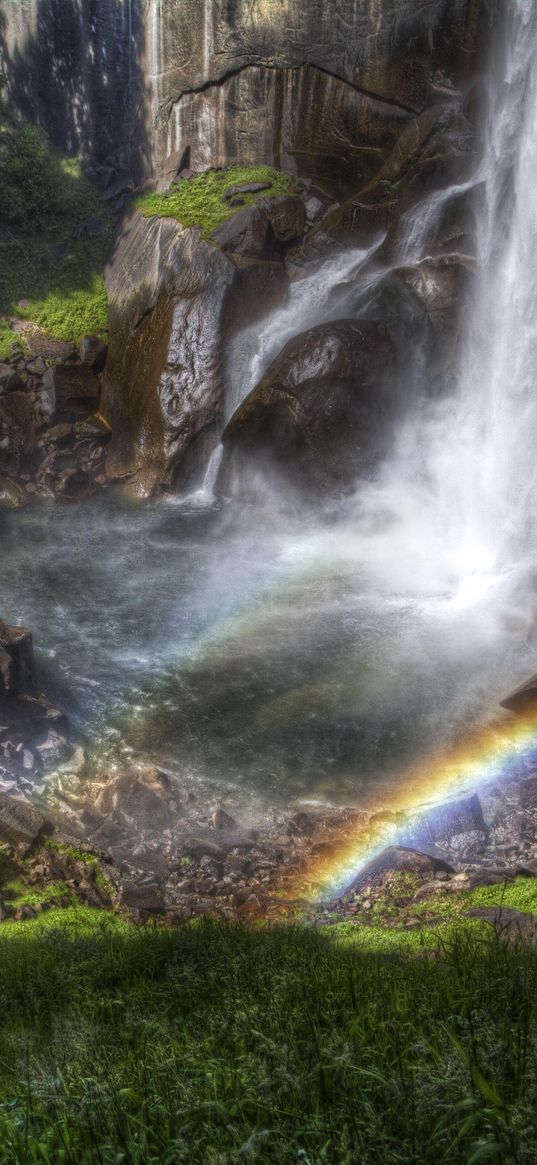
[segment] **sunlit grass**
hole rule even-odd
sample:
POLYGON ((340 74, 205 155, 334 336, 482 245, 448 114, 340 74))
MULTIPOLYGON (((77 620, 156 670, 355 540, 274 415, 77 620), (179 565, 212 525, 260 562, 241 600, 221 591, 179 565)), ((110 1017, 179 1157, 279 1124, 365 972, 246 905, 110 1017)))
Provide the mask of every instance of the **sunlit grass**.
POLYGON ((254 205, 258 199, 287 193, 293 188, 292 178, 280 171, 268 166, 253 167, 234 167, 224 170, 207 172, 190 179, 175 182, 167 192, 146 194, 138 199, 136 204, 145 216, 172 217, 187 227, 200 226, 202 237, 206 237, 240 208, 231 206, 224 198, 224 194, 230 187, 247 184, 268 183, 270 188, 258 194, 245 194, 239 195, 245 206, 254 205))

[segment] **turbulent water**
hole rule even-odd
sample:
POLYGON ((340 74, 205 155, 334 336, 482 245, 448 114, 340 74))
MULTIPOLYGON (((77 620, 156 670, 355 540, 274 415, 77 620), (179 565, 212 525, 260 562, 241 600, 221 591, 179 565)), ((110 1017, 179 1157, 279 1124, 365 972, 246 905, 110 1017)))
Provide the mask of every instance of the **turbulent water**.
MULTIPOLYGON (((505 692, 537 668, 536 440, 537 436, 537 20, 533 0, 516 0, 491 69, 483 157, 469 186, 478 191, 477 277, 458 379, 451 394, 401 422, 395 447, 374 481, 362 484, 340 510, 310 523, 208 506, 218 460, 214 455, 202 494, 176 505, 128 506, 114 499, 3 517, 0 609, 4 617, 33 627, 45 684, 63 701, 88 741, 152 753, 189 779, 270 803, 296 795, 360 801, 386 793, 399 769, 450 742, 490 715, 505 692)), ((356 252, 336 259, 294 287, 287 304, 268 319, 264 328, 245 332, 229 353, 228 416, 290 336, 326 319, 342 316, 374 277, 370 253, 356 252)), ((414 214, 399 261, 417 260, 445 194, 433 197, 414 214)))

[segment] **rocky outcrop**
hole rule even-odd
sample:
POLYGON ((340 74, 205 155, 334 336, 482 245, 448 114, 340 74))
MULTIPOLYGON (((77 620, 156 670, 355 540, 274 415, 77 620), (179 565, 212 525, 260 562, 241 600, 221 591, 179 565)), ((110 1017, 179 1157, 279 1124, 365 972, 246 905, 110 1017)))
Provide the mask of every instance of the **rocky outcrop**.
POLYGON ((253 500, 266 491, 267 482, 287 494, 289 490, 312 501, 343 492, 353 480, 370 468, 382 451, 394 406, 390 374, 394 369, 395 351, 387 330, 382 324, 344 320, 315 328, 291 341, 236 412, 223 433, 224 461, 218 488, 226 494, 253 500))
MULTIPOLYGON (((68 729, 66 718, 38 692, 34 663, 32 633, 25 628, 8 626, 0 620, 0 792, 31 788, 47 767, 65 758, 71 750, 67 739, 68 729)), ((0 836, 2 831, 2 817, 0 812, 0 836)))
POLYGON ((519 715, 533 715, 537 710, 537 675, 532 677, 511 693, 501 701, 501 706, 519 715))
POLYGON ((144 218, 137 212, 128 219, 106 274, 110 308, 110 346, 104 381, 102 411, 113 432, 107 459, 107 479, 123 482, 130 493, 143 497, 159 489, 184 488, 200 471, 218 437, 224 386, 222 367, 226 337, 247 319, 258 318, 286 294, 287 281, 282 263, 267 259, 268 216, 252 207, 261 228, 242 229, 242 215, 251 223, 250 207, 231 219, 240 221, 234 233, 220 234, 220 246, 199 239, 197 230, 188 230, 172 219, 144 218), (227 256, 224 247, 234 254, 227 256))
POLYGON ((14 345, 10 361, 0 365, 0 509, 15 509, 35 499, 71 502, 89 497, 102 487, 105 449, 110 434, 109 427, 99 414, 100 378, 106 355, 106 347, 98 337, 88 335, 82 338, 80 352, 73 345, 52 340, 31 323, 15 321, 23 343, 14 345))

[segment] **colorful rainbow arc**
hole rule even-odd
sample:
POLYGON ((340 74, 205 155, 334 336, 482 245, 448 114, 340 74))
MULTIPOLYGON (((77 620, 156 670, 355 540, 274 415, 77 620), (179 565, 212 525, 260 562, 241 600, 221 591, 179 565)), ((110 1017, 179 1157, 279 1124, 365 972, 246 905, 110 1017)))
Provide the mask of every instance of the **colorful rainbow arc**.
MULTIPOLYGON (((499 720, 473 733, 459 745, 447 753, 429 757, 426 761, 402 774, 396 782, 393 794, 383 808, 394 814, 414 815, 457 794, 474 791, 484 784, 507 778, 534 752, 537 769, 537 708, 522 717, 499 720)), ((330 846, 330 856, 317 855, 302 872, 293 895, 299 897, 304 885, 315 885, 315 892, 307 894, 310 900, 326 900, 343 891, 353 880, 364 866, 387 844, 386 827, 379 824, 375 829, 368 826, 349 840, 348 836, 330 846)))

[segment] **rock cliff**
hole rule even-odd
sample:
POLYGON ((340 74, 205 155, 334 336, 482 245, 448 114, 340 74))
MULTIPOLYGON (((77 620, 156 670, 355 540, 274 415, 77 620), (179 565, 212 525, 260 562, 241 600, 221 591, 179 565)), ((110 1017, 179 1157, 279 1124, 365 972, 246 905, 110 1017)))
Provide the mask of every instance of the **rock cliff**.
POLYGON ((86 0, 11 0, 3 5, 2 52, 12 98, 22 111, 46 125, 57 145, 74 152, 82 152, 101 168, 105 180, 118 171, 139 177, 146 172, 165 173, 187 156, 193 165, 265 162, 333 181, 336 161, 339 183, 354 188, 379 169, 379 161, 388 156, 403 128, 427 108, 443 101, 452 87, 473 72, 494 0, 395 0, 247 0, 86 0))

